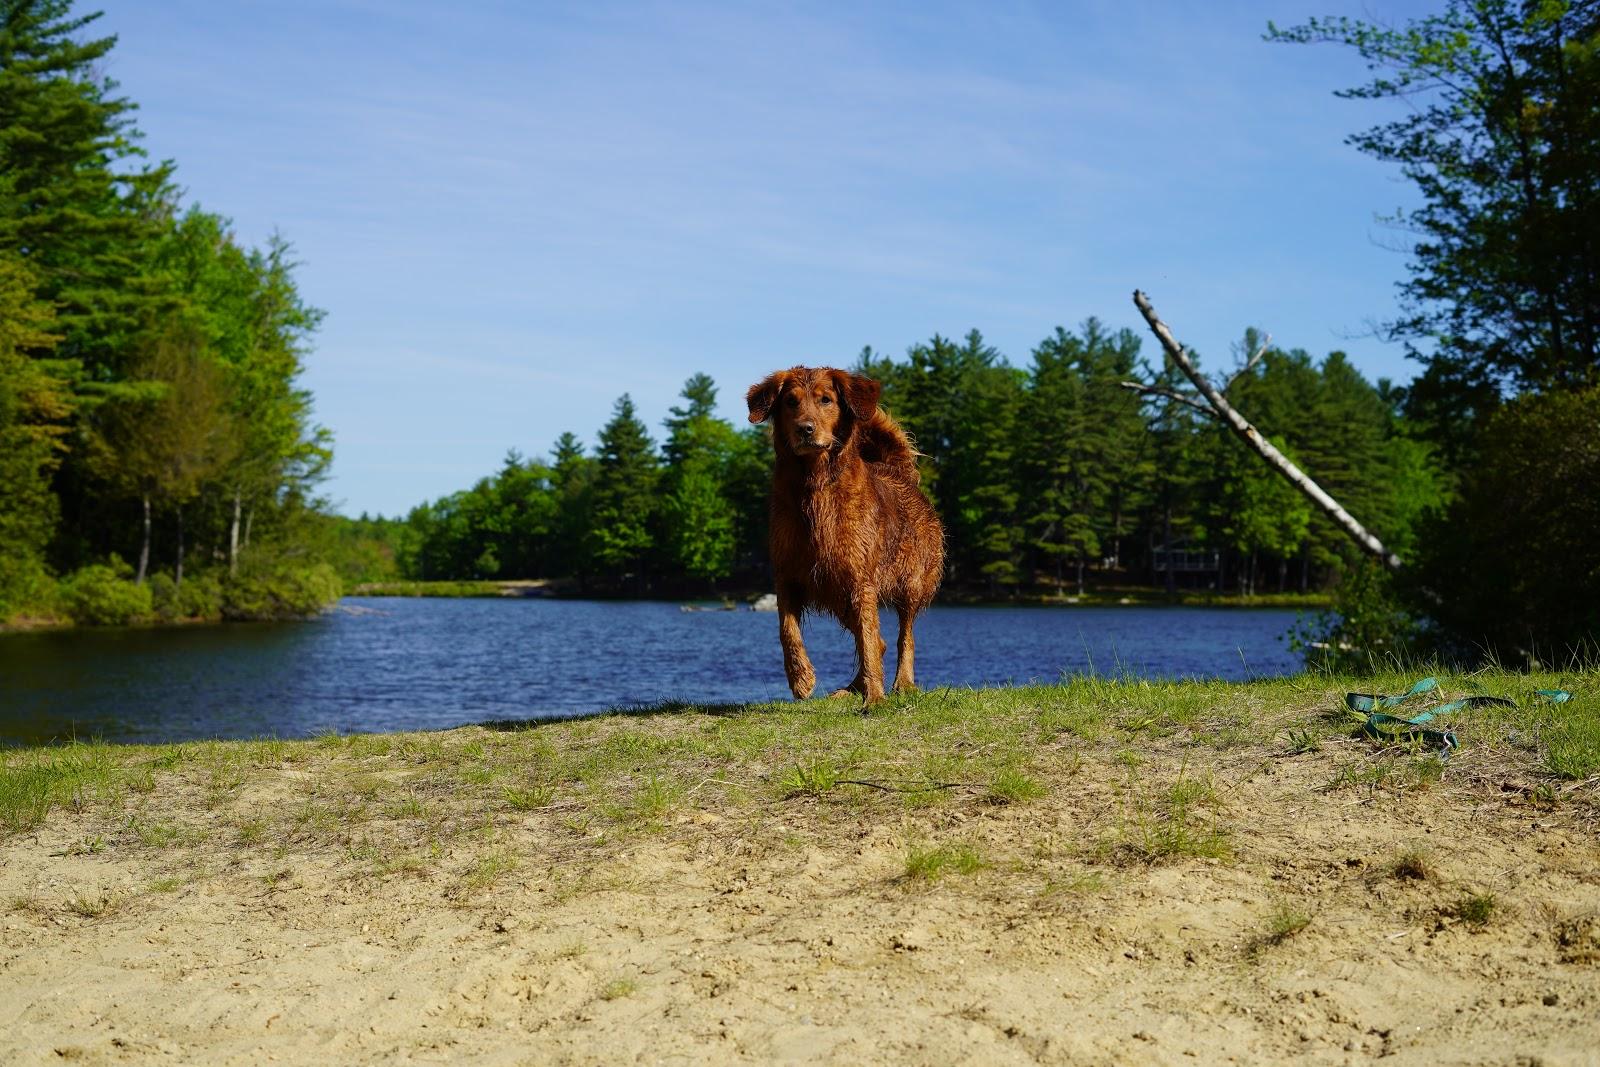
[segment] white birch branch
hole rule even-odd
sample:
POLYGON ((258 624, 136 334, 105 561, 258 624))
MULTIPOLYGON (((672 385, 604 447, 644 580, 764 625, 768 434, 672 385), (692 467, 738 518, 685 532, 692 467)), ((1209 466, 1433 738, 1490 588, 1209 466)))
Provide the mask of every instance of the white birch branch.
POLYGON ((1363 550, 1392 570, 1399 570, 1403 563, 1323 489, 1259 433, 1257 429, 1231 406, 1225 398, 1198 369, 1158 316, 1144 293, 1136 290, 1133 295, 1134 302, 1166 352, 1224 422, 1274 469, 1328 515, 1363 550))
POLYGON ((1221 391, 1226 394, 1239 379, 1249 373, 1265 354, 1271 343, 1271 337, 1269 333, 1255 352, 1250 356, 1245 364, 1230 377, 1221 391))

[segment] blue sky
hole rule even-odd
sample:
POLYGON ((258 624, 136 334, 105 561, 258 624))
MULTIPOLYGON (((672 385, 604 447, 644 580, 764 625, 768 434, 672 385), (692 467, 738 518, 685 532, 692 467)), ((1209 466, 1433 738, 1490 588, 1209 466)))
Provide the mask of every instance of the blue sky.
POLYGON ((564 429, 591 443, 621 393, 629 391, 655 435, 687 376, 705 370, 719 383, 724 414, 742 421, 744 388, 777 366, 850 362, 864 344, 896 355, 935 332, 959 336, 976 326, 1018 366, 1054 327, 1096 315, 1113 326, 1142 327, 1128 295, 1141 286, 1179 336, 1217 366, 1249 324, 1317 354, 1343 347, 1369 377, 1411 378, 1400 348, 1370 337, 1370 324, 1394 315, 1404 236, 1374 220, 1415 200, 1397 173, 1344 145, 1344 136, 1394 113, 1390 104, 1336 100, 1331 92, 1361 79, 1360 60, 1340 49, 1263 44, 1264 25, 1335 13, 1402 22, 1432 5, 1365 0, 1188 3, 610 4, 102 0, 119 43, 106 69, 136 102, 151 155, 175 159, 190 200, 229 216, 246 244, 281 230, 299 250, 303 294, 329 313, 304 378, 338 444, 329 493, 345 512, 398 513, 495 470, 509 447, 541 455, 564 429))

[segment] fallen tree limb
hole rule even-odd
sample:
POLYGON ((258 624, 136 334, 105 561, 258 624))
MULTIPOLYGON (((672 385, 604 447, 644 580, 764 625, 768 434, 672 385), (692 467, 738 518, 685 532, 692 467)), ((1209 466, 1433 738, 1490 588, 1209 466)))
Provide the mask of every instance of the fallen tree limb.
MULTIPOLYGON (((1225 397, 1199 370, 1157 315, 1145 294, 1135 290, 1133 300, 1167 354, 1200 393, 1215 416, 1225 423, 1275 470, 1330 517, 1359 547, 1391 570, 1401 570, 1402 561, 1314 481, 1260 434, 1258 430, 1229 404, 1225 397)), ((1144 386, 1138 391, 1151 392, 1197 406, 1189 397, 1144 386)), ((1259 354, 1249 361, 1253 365, 1259 354)))

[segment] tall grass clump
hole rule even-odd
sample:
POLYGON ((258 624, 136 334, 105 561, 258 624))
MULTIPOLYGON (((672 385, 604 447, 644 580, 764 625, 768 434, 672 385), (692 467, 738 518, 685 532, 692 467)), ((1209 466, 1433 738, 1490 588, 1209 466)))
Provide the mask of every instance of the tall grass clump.
POLYGON ((122 770, 106 744, 92 743, 42 750, 12 758, 0 766, 0 829, 12 832, 29 829, 41 823, 53 807, 80 800, 89 792, 103 793, 113 789, 122 770))

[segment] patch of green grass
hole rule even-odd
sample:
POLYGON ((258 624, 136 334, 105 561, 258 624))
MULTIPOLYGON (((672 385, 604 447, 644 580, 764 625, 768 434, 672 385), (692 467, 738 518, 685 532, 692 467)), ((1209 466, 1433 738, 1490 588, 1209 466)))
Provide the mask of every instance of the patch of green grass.
POLYGON ((421 819, 427 816, 427 807, 422 798, 413 793, 408 794, 385 805, 384 814, 391 819, 421 819))
POLYGON ((1230 835, 1213 809, 1216 802, 1214 786, 1208 778, 1186 778, 1181 773, 1177 780, 1157 793, 1153 801, 1140 797, 1136 799, 1132 818, 1114 849, 1144 862, 1151 863, 1188 858, 1223 858, 1231 853, 1230 835))
POLYGON ((66 910, 75 915, 91 920, 104 918, 115 912, 122 904, 121 898, 105 893, 94 896, 75 896, 66 902, 66 910))
POLYGON ((599 989, 598 995, 601 1000, 611 1001, 631 996, 638 990, 638 983, 633 978, 619 977, 608 982, 599 989))
POLYGON ((1583 780, 1600 773, 1600 713, 1592 708, 1582 708, 1575 701, 1559 706, 1561 717, 1556 724, 1545 732, 1547 748, 1543 766, 1551 773, 1563 779, 1583 780))
POLYGON ((580 938, 576 938, 559 947, 554 954, 556 959, 579 959, 588 953, 590 947, 580 938))
POLYGON ((1340 767, 1326 787, 1330 792, 1350 788, 1363 788, 1374 791, 1389 784, 1395 777, 1395 761, 1388 757, 1381 757, 1368 764, 1348 763, 1340 767))
POLYGON ((938 845, 913 844, 908 850, 905 866, 904 878, 910 881, 931 883, 938 880, 948 873, 972 874, 986 866, 982 856, 972 845, 964 843, 938 845))
POLYGON ((508 806, 516 811, 529 811, 541 809, 548 806, 554 798, 555 790, 551 783, 535 783, 525 788, 504 787, 503 794, 508 806))
POLYGON ((1277 904, 1268 916, 1262 939, 1267 944, 1279 944, 1302 932, 1312 921, 1312 914, 1289 902, 1285 901, 1277 904))
POLYGON ((129 825, 142 845, 151 848, 166 848, 195 841, 201 835, 195 828, 179 822, 133 818, 129 825))
POLYGON ((1107 883, 1104 873, 1097 871, 1082 871, 1068 876, 1047 878, 1040 894, 1047 897, 1099 893, 1105 890, 1107 883))
POLYGON ((355 586, 350 595, 370 597, 481 598, 503 596, 502 587, 499 583, 483 581, 389 581, 366 583, 355 586))
POLYGON ((1465 894, 1447 909, 1447 914, 1466 924, 1479 927, 1487 925, 1496 915, 1500 906, 1496 896, 1488 892, 1465 894))
POLYGON ((627 814, 635 819, 648 822, 660 819, 678 804, 683 794, 683 788, 676 782, 660 775, 650 774, 635 792, 627 814))
POLYGON ((1287 732, 1288 750, 1288 755, 1297 755, 1317 752, 1321 750, 1321 741, 1312 731, 1305 729, 1292 729, 1287 732))
POLYGON ((33 828, 42 822, 53 808, 63 805, 80 805, 93 797, 114 796, 126 783, 127 773, 109 745, 97 742, 53 748, 41 748, 5 756, 0 764, 0 829, 14 832, 33 828))
POLYGON ((167 876, 152 880, 148 887, 150 891, 160 893, 174 892, 185 884, 185 878, 174 876, 167 876))
POLYGON ((830 759, 821 758, 797 761, 787 768, 779 777, 777 785, 782 798, 787 799, 798 796, 821 796, 834 789, 842 775, 840 768, 830 759))
POLYGON ((991 802, 999 804, 1013 804, 1025 802, 1043 796, 1046 791, 1043 785, 1034 778, 1015 768, 1008 767, 997 771, 990 779, 987 789, 987 797, 991 802))
POLYGON ((1398 856, 1390 866, 1390 873, 1395 879, 1421 881, 1434 877, 1434 871, 1428 854, 1420 848, 1410 848, 1398 856))
POLYGON ((472 869, 462 881, 463 888, 469 892, 478 892, 488 888, 498 882, 501 878, 517 869, 518 863, 517 858, 510 853, 502 850, 493 850, 480 857, 472 869))

